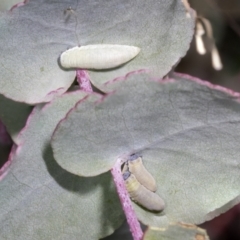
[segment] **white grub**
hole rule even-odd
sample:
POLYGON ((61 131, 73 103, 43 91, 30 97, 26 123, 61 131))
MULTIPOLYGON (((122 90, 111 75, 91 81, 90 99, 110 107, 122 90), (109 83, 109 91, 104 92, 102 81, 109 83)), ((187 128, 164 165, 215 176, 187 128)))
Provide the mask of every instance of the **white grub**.
POLYGON ((145 187, 139 183, 135 176, 133 174, 129 174, 131 175, 125 180, 125 184, 128 192, 132 200, 134 201, 145 208, 151 211, 161 211, 164 209, 165 205, 165 204, 162 198, 157 194, 156 193, 149 190, 145 187))
POLYGON ((143 164, 142 157, 138 157, 137 159, 131 160, 128 161, 128 167, 130 172, 134 175, 141 185, 142 185, 148 189, 153 192, 155 192, 157 189, 156 181, 155 180, 151 174, 145 167, 143 164))
POLYGON ((95 45, 77 46, 67 50, 61 54, 60 59, 61 66, 64 68, 96 69, 97 70, 108 69, 117 67, 129 61, 138 55, 140 51, 140 48, 133 46, 124 45, 110 44, 97 44, 95 45))

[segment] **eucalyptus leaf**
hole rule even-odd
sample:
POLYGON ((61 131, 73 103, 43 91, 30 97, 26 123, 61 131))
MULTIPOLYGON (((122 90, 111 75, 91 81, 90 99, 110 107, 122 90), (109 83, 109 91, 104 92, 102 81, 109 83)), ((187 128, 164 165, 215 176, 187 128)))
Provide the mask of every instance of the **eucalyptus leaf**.
POLYGON ((167 229, 161 229, 153 228, 149 227, 146 231, 144 235, 144 240, 170 240, 168 239, 175 240, 194 240, 192 239, 201 240, 209 240, 209 238, 205 230, 201 229, 194 225, 184 224, 171 224, 173 225, 169 225, 167 229))
POLYGON ((95 86, 102 90, 106 90, 104 83, 117 77, 125 75, 129 72, 144 69, 150 71, 152 75, 161 77, 167 74, 171 69, 187 51, 194 31, 194 18, 187 18, 185 10, 181 1, 149 0, 139 0, 135 1, 127 0, 113 0, 109 1, 99 0, 90 1, 86 0, 68 0, 64 1, 56 0, 31 0, 23 6, 14 9, 10 12, 0 14, 0 51, 4 57, 0 59, 0 93, 11 99, 32 104, 49 101, 56 96, 66 91, 74 80, 75 71, 64 71, 58 63, 60 54, 69 48, 80 45, 99 44, 112 44, 133 45, 141 48, 140 54, 130 62, 117 68, 106 71, 89 71, 89 75, 95 86))
MULTIPOLYGON (((86 93, 80 91, 76 91, 57 98, 52 102, 46 105, 39 105, 35 107, 28 122, 27 126, 17 138, 19 145, 12 153, 12 163, 6 175, 0 183, 0 222, 1 226, 0 239, 36 240, 47 239, 98 239, 106 236, 112 233, 122 223, 124 218, 118 197, 115 190, 110 173, 91 178, 83 178, 69 173, 60 167, 53 158, 50 146, 50 141, 51 135, 58 121, 65 117, 66 113, 73 107, 75 103, 85 97, 86 93)), ((99 95, 95 95, 95 100, 99 99, 99 95)))
POLYGON ((24 1, 18 0, 1 0, 0 5, 0 11, 3 11, 10 10, 12 6, 18 3, 22 2, 24 1))
POLYGON ((151 81, 148 75, 142 74, 133 74, 124 81, 118 81, 112 85, 118 90, 94 104, 92 99, 79 102, 63 121, 58 125, 52 139, 52 145, 55 159, 63 168, 72 173, 83 176, 93 176, 108 171, 114 164, 117 158, 136 153, 141 154, 146 168, 154 177, 158 186, 157 194, 161 196, 165 202, 166 206, 163 212, 153 213, 134 204, 139 220, 146 225, 155 226, 163 226, 171 222, 181 221, 198 224, 211 219, 227 210, 239 202, 240 166, 239 154, 240 134, 240 111, 239 94, 228 92, 224 89, 207 84, 199 80, 175 75, 175 79, 160 81, 151 81))

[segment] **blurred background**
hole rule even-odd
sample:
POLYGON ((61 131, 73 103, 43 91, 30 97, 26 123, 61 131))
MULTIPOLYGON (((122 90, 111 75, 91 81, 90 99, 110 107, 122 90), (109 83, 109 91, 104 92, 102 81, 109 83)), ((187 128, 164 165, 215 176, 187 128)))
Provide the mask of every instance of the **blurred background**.
MULTIPOLYGON (((178 65, 174 71, 184 73, 200 78, 200 79, 209 81, 214 84, 220 85, 238 92, 240 91, 240 0, 229 0, 225 1, 221 0, 189 0, 189 3, 192 8, 196 10, 198 16, 201 16, 209 20, 212 26, 213 34, 214 39, 222 61, 223 66, 222 70, 218 71, 214 70, 211 63, 211 55, 209 51, 204 55, 197 54, 195 40, 193 39, 191 46, 187 54, 178 65)), ((207 48, 208 43, 206 37, 204 42, 207 48)))
MULTIPOLYGON (((196 10, 197 14, 209 20, 212 26, 213 35, 223 66, 222 70, 216 71, 213 67, 211 61, 211 56, 210 51, 204 55, 197 54, 195 40, 193 39, 191 46, 188 52, 175 69, 176 72, 185 73, 210 82, 214 84, 220 85, 235 91, 240 92, 240 0, 229 0, 225 1, 221 0, 189 0, 189 3, 192 8, 196 10)), ((211 240, 240 240, 240 205, 238 205, 229 211, 212 220, 199 226, 206 229, 211 240)), ((207 44, 207 40, 203 43, 207 44)))

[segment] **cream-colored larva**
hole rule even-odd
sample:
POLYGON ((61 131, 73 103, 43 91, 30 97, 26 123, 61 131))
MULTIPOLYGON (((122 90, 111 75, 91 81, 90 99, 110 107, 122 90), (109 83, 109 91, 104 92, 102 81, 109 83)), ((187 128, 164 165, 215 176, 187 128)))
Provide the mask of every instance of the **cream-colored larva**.
POLYGON ((61 54, 60 59, 61 66, 64 68, 70 68, 91 69, 95 69, 97 70, 114 68, 119 66, 129 61, 138 55, 140 48, 133 46, 124 45, 108 44, 97 44, 95 45, 89 45, 71 48, 61 54))
POLYGON ((153 177, 144 166, 142 161, 142 157, 138 157, 138 158, 131 160, 128 161, 128 167, 129 171, 133 174, 140 183, 141 184, 148 189, 153 192, 155 192, 157 189, 157 185, 155 180, 153 177))
POLYGON ((149 190, 139 183, 139 182, 133 174, 129 174, 128 178, 127 175, 127 173, 125 173, 125 184, 129 194, 132 200, 136 202, 138 204, 151 211, 162 211, 164 208, 165 204, 161 197, 155 193, 149 190))

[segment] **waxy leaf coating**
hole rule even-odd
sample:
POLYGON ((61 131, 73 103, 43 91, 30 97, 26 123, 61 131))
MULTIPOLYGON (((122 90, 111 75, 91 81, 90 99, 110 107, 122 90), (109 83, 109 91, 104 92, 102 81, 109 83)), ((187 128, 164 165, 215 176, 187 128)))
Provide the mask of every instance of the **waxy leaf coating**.
POLYGON ((55 159, 64 169, 77 175, 92 176, 100 174, 110 170, 118 157, 140 153, 144 160, 144 165, 156 181, 158 188, 156 192, 165 202, 165 210, 160 213, 151 213, 134 204, 139 219, 145 224, 153 226, 162 226, 170 222, 179 221, 198 224, 210 219, 224 212, 239 202, 240 168, 239 156, 240 134, 240 111, 239 94, 226 91, 224 88, 217 87, 189 77, 176 75, 174 79, 170 79, 163 81, 154 81, 144 74, 133 74, 124 81, 116 81, 112 87, 116 89, 114 93, 108 95, 101 101, 94 103, 86 99, 78 104, 57 127, 52 139, 52 145, 55 159))

